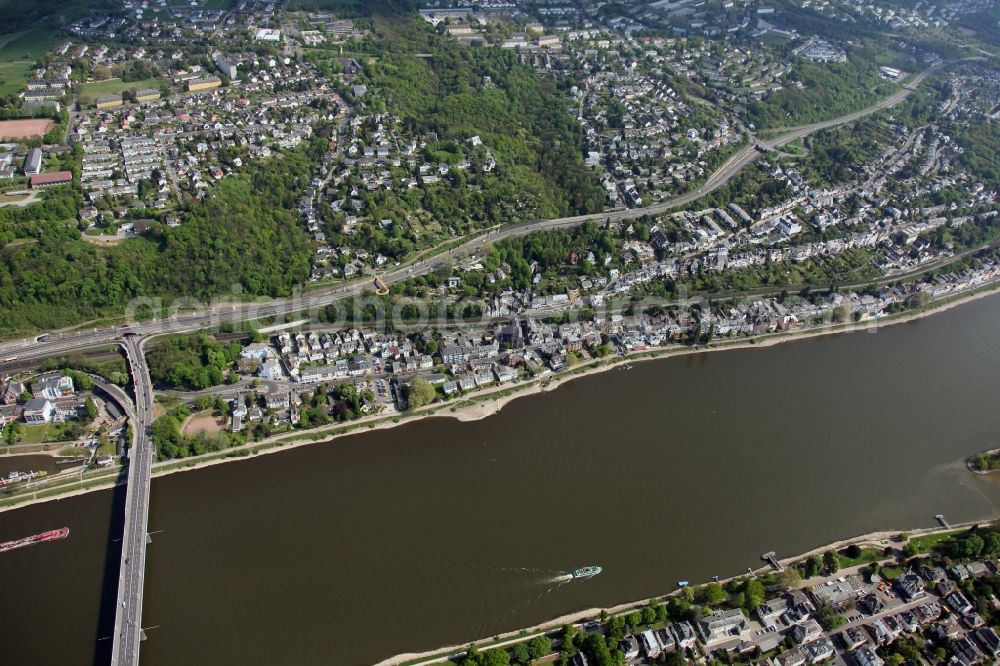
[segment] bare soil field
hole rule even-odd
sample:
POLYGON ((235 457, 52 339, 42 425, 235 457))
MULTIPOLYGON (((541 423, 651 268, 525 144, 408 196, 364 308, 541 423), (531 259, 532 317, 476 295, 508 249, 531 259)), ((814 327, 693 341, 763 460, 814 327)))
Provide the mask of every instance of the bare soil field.
POLYGON ((182 434, 186 436, 192 436, 201 433, 211 434, 224 430, 226 423, 225 417, 219 416, 220 417, 213 416, 211 412, 205 412, 200 414, 192 415, 184 425, 182 429, 182 434))
POLYGON ((43 136, 54 124, 53 120, 46 119, 19 119, 17 120, 10 120, 0 121, 0 139, 13 140, 43 136))

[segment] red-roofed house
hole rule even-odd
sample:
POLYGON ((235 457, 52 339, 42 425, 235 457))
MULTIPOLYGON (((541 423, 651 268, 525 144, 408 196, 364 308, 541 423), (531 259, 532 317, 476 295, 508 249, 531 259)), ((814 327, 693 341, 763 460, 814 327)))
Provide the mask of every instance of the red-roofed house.
POLYGON ((30 183, 32 188, 49 186, 72 183, 73 175, 71 171, 61 171, 57 172, 53 172, 36 174, 31 176, 30 183))

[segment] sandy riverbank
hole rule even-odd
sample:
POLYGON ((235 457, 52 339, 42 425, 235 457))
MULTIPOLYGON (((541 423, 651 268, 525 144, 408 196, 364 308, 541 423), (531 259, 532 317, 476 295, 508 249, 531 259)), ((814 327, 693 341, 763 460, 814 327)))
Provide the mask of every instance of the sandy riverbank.
MULTIPOLYGON (((679 593, 680 589, 605 608, 592 608, 562 615, 546 622, 528 628, 511 631, 491 637, 418 653, 404 653, 378 662, 375 666, 394 666, 442 663, 453 657, 462 655, 469 644, 475 644, 481 648, 498 647, 521 641, 538 634, 549 633, 566 624, 580 624, 600 617, 602 612, 611 615, 622 613, 645 607, 651 602, 658 602, 679 593)), ((830 543, 798 555, 779 560, 784 567, 814 555, 820 555, 829 550, 840 550, 850 545, 882 547, 893 544, 900 544, 896 537, 905 532, 910 538, 965 529, 977 524, 983 524, 990 521, 974 521, 953 525, 949 528, 940 527, 874 532, 830 543)), ((718 581, 724 585, 747 574, 742 573, 718 581)), ((753 572, 757 574, 769 572, 770 568, 766 564, 753 572)), ((803 585, 808 585, 809 581, 803 581, 803 585)))
MULTIPOLYGON (((950 297, 919 311, 858 323, 831 324, 799 331, 766 334, 749 338, 721 339, 704 346, 656 348, 632 353, 625 356, 587 361, 576 367, 556 374, 550 373, 522 383, 496 386, 447 403, 436 403, 410 413, 396 413, 372 415, 348 423, 332 424, 306 431, 287 433, 195 458, 156 464, 153 468, 154 477, 203 468, 224 463, 235 462, 308 445, 329 442, 344 436, 395 427, 430 417, 454 418, 461 421, 474 421, 498 414, 504 406, 515 400, 555 389, 569 381, 640 362, 719 351, 764 348, 816 337, 858 332, 874 333, 884 327, 915 321, 1000 292, 1000 283, 968 294, 950 297)), ((0 507, 0 512, 20 508, 31 504, 65 498, 109 488, 116 484, 109 478, 108 483, 89 488, 75 488, 62 494, 38 498, 29 498, 20 503, 0 507)))

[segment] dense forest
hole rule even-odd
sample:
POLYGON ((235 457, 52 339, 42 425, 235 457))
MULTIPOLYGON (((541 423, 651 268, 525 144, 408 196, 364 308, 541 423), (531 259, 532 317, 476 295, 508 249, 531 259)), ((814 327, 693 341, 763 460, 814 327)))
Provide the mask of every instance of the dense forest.
POLYGON ((115 8, 115 3, 108 0, 35 0, 28 2, 21 0, 0 0, 0 16, 4 16, 4 23, 0 33, 16 32, 29 29, 36 26, 45 18, 50 22, 64 20, 69 17, 75 17, 92 9, 103 8, 115 8), (58 14, 59 18, 53 18, 53 14, 58 14))
POLYGON ((824 187, 828 187, 858 179, 864 176, 864 166, 874 160, 891 140, 882 118, 878 115, 871 115, 847 126, 823 130, 807 138, 805 142, 808 154, 800 163, 801 172, 808 182, 824 187))
POLYGON ((317 136, 309 145, 270 160, 252 163, 244 174, 220 181, 207 200, 187 203, 184 223, 174 229, 154 222, 148 234, 102 249, 82 239, 76 217, 81 198, 67 187, 48 192, 44 201, 24 208, 9 207, 0 209, 0 328, 8 338, 32 330, 58 328, 86 320, 122 313, 133 297, 162 298, 165 306, 178 295, 206 299, 238 288, 250 295, 283 296, 309 277, 313 247, 294 206, 311 177, 312 166, 325 148, 326 140, 317 136))
POLYGON ((979 122, 954 123, 948 128, 952 137, 963 150, 959 158, 963 165, 976 175, 984 179, 990 187, 997 188, 1000 184, 1000 129, 994 122, 979 122))
POLYGON ((224 345, 211 335, 196 332, 195 334, 173 336, 159 339, 151 346, 146 355, 151 379, 157 385, 194 390, 200 390, 223 383, 227 377, 228 370, 234 365, 238 358, 243 345, 239 340, 234 340, 224 345))
POLYGON ((769 95, 762 100, 752 102, 747 106, 748 120, 760 129, 799 125, 835 117, 863 108, 889 93, 895 85, 880 78, 877 72, 878 64, 873 54, 862 49, 850 48, 848 61, 843 63, 815 63, 805 60, 798 61, 787 77, 785 87, 769 95))

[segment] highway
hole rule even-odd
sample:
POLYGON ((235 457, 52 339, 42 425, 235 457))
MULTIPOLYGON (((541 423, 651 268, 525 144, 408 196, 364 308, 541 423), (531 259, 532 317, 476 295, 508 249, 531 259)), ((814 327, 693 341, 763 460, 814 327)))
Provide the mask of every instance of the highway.
POLYGON ((134 444, 129 454, 125 518, 113 639, 112 666, 128 666, 138 664, 142 612, 144 573, 148 528, 148 519, 153 453, 150 434, 153 418, 153 395, 143 350, 145 339, 129 335, 123 341, 133 379, 136 401, 136 418, 133 422, 134 444))
MULTIPOLYGON (((376 276, 390 286, 416 276, 428 274, 452 261, 480 252, 485 244, 527 234, 538 230, 574 227, 586 221, 619 221, 660 214, 694 202, 722 186, 764 153, 819 131, 848 123, 898 104, 944 63, 936 63, 914 77, 910 83, 895 93, 866 108, 831 120, 785 129, 771 139, 756 138, 754 143, 742 149, 717 170, 697 189, 651 206, 544 220, 535 220, 493 229, 476 236, 447 252, 413 261, 380 273, 376 276)), ((66 334, 51 334, 44 340, 26 339, 0 344, 0 366, 4 360, 41 358, 115 342, 125 332, 145 336, 187 332, 213 327, 223 322, 237 322, 318 310, 343 300, 357 297, 374 290, 374 275, 352 283, 324 288, 308 294, 252 303, 240 303, 209 306, 173 315, 166 319, 132 324, 126 328, 106 328, 66 334)))

